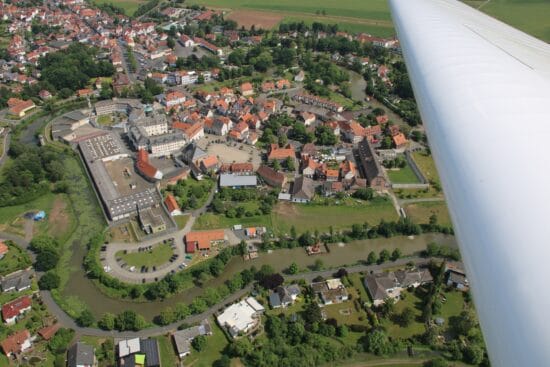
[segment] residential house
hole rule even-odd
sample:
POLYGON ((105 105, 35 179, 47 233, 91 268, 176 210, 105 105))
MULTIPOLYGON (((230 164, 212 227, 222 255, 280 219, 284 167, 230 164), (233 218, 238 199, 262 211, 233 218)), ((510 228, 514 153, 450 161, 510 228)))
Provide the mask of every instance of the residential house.
POLYGON ((77 342, 70 347, 67 351, 67 367, 98 367, 98 362, 95 356, 95 351, 93 346, 86 344, 82 342, 77 342))
POLYGON ((251 333, 253 331, 260 325, 261 319, 261 315, 264 313, 265 309, 257 300, 252 297, 249 297, 228 307, 221 313, 217 317, 218 324, 222 327, 226 329, 233 338, 251 333))
POLYGON ((293 184, 291 192, 292 196, 292 201, 300 203, 306 203, 312 200, 315 194, 314 184, 313 180, 307 177, 301 176, 296 178, 293 184))
POLYGON ((27 112, 36 107, 33 101, 31 100, 24 100, 26 101, 21 101, 11 106, 8 111, 11 115, 19 117, 23 117, 25 116, 27 112))
POLYGON ((405 148, 407 145, 407 140, 404 134, 402 133, 398 133, 392 137, 393 143, 395 147, 395 148, 400 150, 405 148))
POLYGON ((286 307, 293 304, 297 297, 301 293, 300 288, 297 284, 293 284, 288 286, 280 286, 270 293, 269 300, 270 306, 274 309, 282 307, 286 307))
POLYGON ((31 310, 32 304, 32 299, 28 296, 23 296, 5 304, 2 307, 2 317, 5 323, 9 325, 12 325, 16 323, 18 318, 19 318, 27 312, 31 310))
POLYGON ((240 92, 242 96, 249 96, 254 94, 254 89, 251 83, 250 82, 246 82, 240 85, 240 92))
POLYGON ((9 248, 4 242, 0 241, 0 259, 1 259, 9 252, 9 248))
POLYGON ((373 274, 368 274, 364 280, 364 285, 368 292, 375 306, 378 306, 384 303, 387 298, 391 298, 395 300, 399 300, 402 291, 410 287, 417 287, 433 281, 430 272, 426 269, 420 270, 402 270, 394 272, 389 272, 373 274))
POLYGON ((286 185, 287 178, 285 174, 278 172, 271 168, 265 165, 262 165, 258 168, 257 173, 262 179, 265 183, 273 187, 281 188, 286 185))
POLYGON ((315 122, 316 117, 315 114, 305 111, 300 113, 300 116, 305 126, 308 126, 315 122))
POLYGON ((196 336, 207 335, 212 335, 212 330, 208 319, 205 319, 197 326, 192 327, 177 331, 172 334, 172 338, 176 348, 179 358, 183 358, 191 353, 191 343, 196 336))
POLYGON ((193 253, 197 250, 202 251, 209 251, 212 245, 222 243, 226 240, 224 229, 219 230, 199 231, 191 231, 185 235, 186 253, 193 253))
POLYGON ((123 339, 118 341, 117 346, 118 365, 126 367, 130 366, 151 367, 160 367, 161 365, 159 348, 157 340, 152 338, 144 339, 135 338, 131 339, 123 339))
POLYGON ((320 301, 320 305, 327 305, 341 303, 348 300, 348 293, 345 287, 342 283, 340 279, 336 278, 334 279, 330 279, 320 282, 315 282, 310 285, 314 293, 318 296, 320 301))
POLYGON ((1 342, 0 341, 0 346, 7 357, 11 357, 15 355, 19 355, 20 353, 24 352, 32 347, 32 342, 30 332, 26 329, 17 332, 6 338, 1 342))
POLYGON ((169 212, 171 216, 177 216, 182 214, 181 210, 174 196, 170 193, 169 192, 164 202, 164 203, 169 212))
POLYGON ((31 268, 26 268, 28 269, 19 270, 9 274, 5 276, 0 277, 0 287, 3 292, 15 291, 19 292, 30 288, 32 283, 33 272, 31 268))
POLYGON ((294 148, 289 144, 284 148, 280 148, 277 144, 271 144, 269 148, 267 160, 271 162, 275 160, 282 161, 286 160, 288 158, 295 159, 296 155, 294 148))
POLYGON ((445 270, 446 274, 446 278, 447 286, 451 286, 459 290, 464 291, 469 290, 469 283, 462 263, 458 262, 447 262, 445 270))

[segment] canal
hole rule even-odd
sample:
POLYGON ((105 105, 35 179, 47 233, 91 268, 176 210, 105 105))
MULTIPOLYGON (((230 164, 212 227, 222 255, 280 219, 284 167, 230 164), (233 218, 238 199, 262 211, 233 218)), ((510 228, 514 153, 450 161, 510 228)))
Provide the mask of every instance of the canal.
MULTIPOLYGON (((308 256, 303 248, 285 249, 275 250, 270 253, 261 253, 259 258, 251 261, 245 261, 238 257, 232 258, 221 276, 210 281, 205 286, 210 287, 215 287, 221 284, 238 272, 253 265, 258 268, 265 264, 271 265, 275 270, 279 272, 289 267, 292 262, 296 262, 301 269, 305 268, 314 264, 315 260, 321 259, 326 267, 338 267, 353 264, 366 259, 370 251, 380 252, 383 248, 392 251, 396 248, 400 248, 403 254, 411 254, 416 253, 424 249, 428 243, 433 242, 449 246, 456 246, 455 237, 436 233, 432 233, 411 237, 398 237, 356 241, 346 244, 333 244, 329 246, 330 253, 316 256, 308 256)), ((87 278, 82 267, 82 259, 85 254, 85 247, 74 243, 70 266, 73 270, 71 277, 63 292, 64 297, 76 297, 87 304, 94 315, 98 318, 105 312, 118 313, 124 310, 133 310, 150 320, 168 306, 172 307, 179 302, 189 303, 202 292, 204 288, 194 287, 165 300, 140 303, 115 299, 109 297, 104 294, 87 278)))

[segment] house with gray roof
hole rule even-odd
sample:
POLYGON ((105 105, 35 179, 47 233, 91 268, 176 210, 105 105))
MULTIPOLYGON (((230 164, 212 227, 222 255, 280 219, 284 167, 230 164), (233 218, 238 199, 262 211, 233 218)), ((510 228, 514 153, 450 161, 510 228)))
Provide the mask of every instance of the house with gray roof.
POLYGON ((212 335, 212 330, 208 319, 204 319, 200 325, 181 330, 179 330, 172 334, 172 337, 178 354, 180 358, 182 358, 191 353, 191 344, 192 340, 198 336, 203 335, 212 335))
POLYGON ((429 283, 433 281, 432 277, 428 269, 414 269, 410 270, 400 270, 393 272, 377 273, 367 275, 364 280, 364 285, 368 292, 375 306, 378 306, 384 303, 387 298, 392 298, 397 301, 400 297, 402 291, 410 287, 417 287, 429 283))
POLYGON ((301 176, 296 178, 293 184, 291 192, 292 196, 292 201, 300 203, 306 203, 312 200, 315 194, 314 181, 307 177, 301 176))
POLYGON ((219 179, 219 187, 222 188, 227 187, 232 188, 255 187, 257 186, 257 175, 242 175, 223 173, 225 174, 220 174, 219 179))
POLYGON ((81 342, 77 342, 68 349, 67 354, 67 367, 95 367, 99 364, 96 359, 93 346, 81 342))
POLYGON ((277 287, 269 296, 269 301, 270 305, 273 309, 282 307, 286 307, 294 303, 297 297, 301 292, 300 288, 297 284, 293 284, 285 287, 281 286, 277 287))
POLYGON ((15 291, 19 292, 31 288, 32 280, 34 273, 31 268, 26 268, 28 269, 19 270, 9 274, 5 276, 0 277, 0 287, 2 292, 6 292, 15 291))

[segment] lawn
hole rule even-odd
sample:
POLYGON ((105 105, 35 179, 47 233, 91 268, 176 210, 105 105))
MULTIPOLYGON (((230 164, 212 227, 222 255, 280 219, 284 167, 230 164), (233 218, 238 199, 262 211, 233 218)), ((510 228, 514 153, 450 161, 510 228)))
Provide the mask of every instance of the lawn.
POLYGON ((190 217, 189 215, 177 215, 179 216, 174 216, 173 218, 177 225, 178 229, 180 229, 184 228, 188 221, 190 217))
POLYGON ((420 202, 412 204, 407 204, 404 208, 407 216, 411 218, 413 222, 420 224, 429 223, 429 219, 431 215, 435 214, 438 220, 437 223, 444 226, 450 226, 452 225, 448 211, 446 205, 444 201, 438 201, 436 202, 420 202))
POLYGON ((212 366, 214 361, 218 360, 221 356, 221 353, 228 343, 228 341, 223 331, 219 327, 215 321, 211 319, 210 322, 213 334, 211 336, 207 336, 207 340, 205 348, 200 352, 192 350, 191 354, 185 357, 183 361, 185 366, 202 367, 208 367, 212 366))
POLYGON ((97 121, 99 125, 109 126, 113 124, 113 119, 112 115, 102 115, 97 118, 97 121))
POLYGON ((31 265, 31 261, 27 253, 18 247, 18 246, 7 243, 9 248, 9 252, 0 260, 0 275, 5 275, 13 272, 20 269, 23 269, 31 265))
POLYGON ((155 338, 158 341, 161 361, 161 366, 177 366, 177 357, 172 343, 171 336, 159 336, 155 338))
POLYGON ((241 224, 244 226, 261 226, 272 227, 272 219, 270 215, 265 215, 248 217, 234 218, 229 218, 222 214, 206 213, 196 219, 193 228, 195 230, 201 230, 223 228, 229 228, 237 224, 241 224))
POLYGON ((76 228, 76 217, 67 194, 57 194, 52 204, 51 210, 47 212, 47 219, 40 222, 36 222, 34 233, 45 233, 57 239, 60 243, 64 243, 76 228))
POLYGON ((389 335, 391 336, 405 339, 414 336, 412 335, 422 334, 425 330, 424 324, 421 321, 421 310, 422 300, 413 292, 404 291, 405 299, 403 300, 399 300, 395 305, 394 314, 400 314, 405 307, 409 307, 414 311, 415 319, 409 326, 405 328, 387 319, 383 319, 381 323, 387 330, 389 335))
POLYGON ((404 168, 392 169, 388 169, 387 172, 389 178, 392 183, 400 184, 401 183, 418 183, 419 181, 416 175, 408 164, 404 168))
POLYGON ((129 252, 125 254, 121 251, 117 252, 116 255, 117 258, 121 258, 129 266, 133 266, 137 267, 148 266, 148 267, 157 266, 167 263, 172 255, 173 255, 173 251, 169 244, 162 243, 154 246, 152 250, 148 251, 136 252, 129 252))
POLYGON ((546 42, 550 42, 550 19, 548 15, 550 14, 550 2, 543 0, 493 0, 488 2, 483 1, 467 1, 465 2, 475 8, 480 7, 481 11, 534 36, 546 42))
POLYGON ((119 7, 123 8, 127 16, 132 16, 141 4, 145 3, 147 1, 141 0, 94 0, 93 2, 97 4, 111 3, 119 7))
POLYGON ((439 177, 435 163, 432 156, 427 154, 424 152, 413 152, 412 156, 418 167, 423 174, 429 182, 434 182, 437 186, 441 185, 439 177))
POLYGON ((191 0, 188 4, 197 4, 221 8, 242 9, 248 9, 272 11, 278 11, 288 13, 297 13, 297 16, 301 16, 305 13, 315 15, 324 10, 327 17, 340 17, 360 19, 369 19, 390 21, 390 15, 387 2, 383 0, 341 0, 337 2, 330 0, 303 0, 299 1, 291 0, 280 0, 275 2, 268 0, 258 0, 254 1, 244 0, 191 0))
POLYGON ((279 203, 275 208, 271 216, 274 230, 284 233, 289 233, 292 226, 295 226, 297 232, 303 232, 307 230, 314 230, 327 231, 331 226, 336 230, 350 228, 352 224, 367 222, 373 224, 379 223, 382 219, 390 221, 398 218, 397 214, 391 202, 387 201, 379 201, 381 202, 363 203, 359 205, 332 205, 279 203))
POLYGON ((24 204, 0 208, 0 230, 4 230, 18 234, 23 234, 23 221, 20 217, 24 214, 31 211, 37 211, 41 210, 45 211, 48 216, 51 211, 51 209, 56 198, 56 195, 52 193, 48 193, 30 202, 24 204))

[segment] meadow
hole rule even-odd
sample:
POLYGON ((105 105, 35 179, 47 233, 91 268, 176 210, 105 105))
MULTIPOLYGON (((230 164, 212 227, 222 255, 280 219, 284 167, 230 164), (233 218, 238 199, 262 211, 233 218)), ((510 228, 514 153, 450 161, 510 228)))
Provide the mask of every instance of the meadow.
POLYGON ((94 3, 99 4, 113 4, 124 9, 126 15, 131 16, 132 16, 134 12, 138 9, 139 6, 146 2, 145 0, 94 0, 94 3))
POLYGON ((546 0, 502 0, 480 1, 465 1, 466 4, 479 9, 483 12, 496 18, 544 41, 550 42, 550 1, 546 0))

